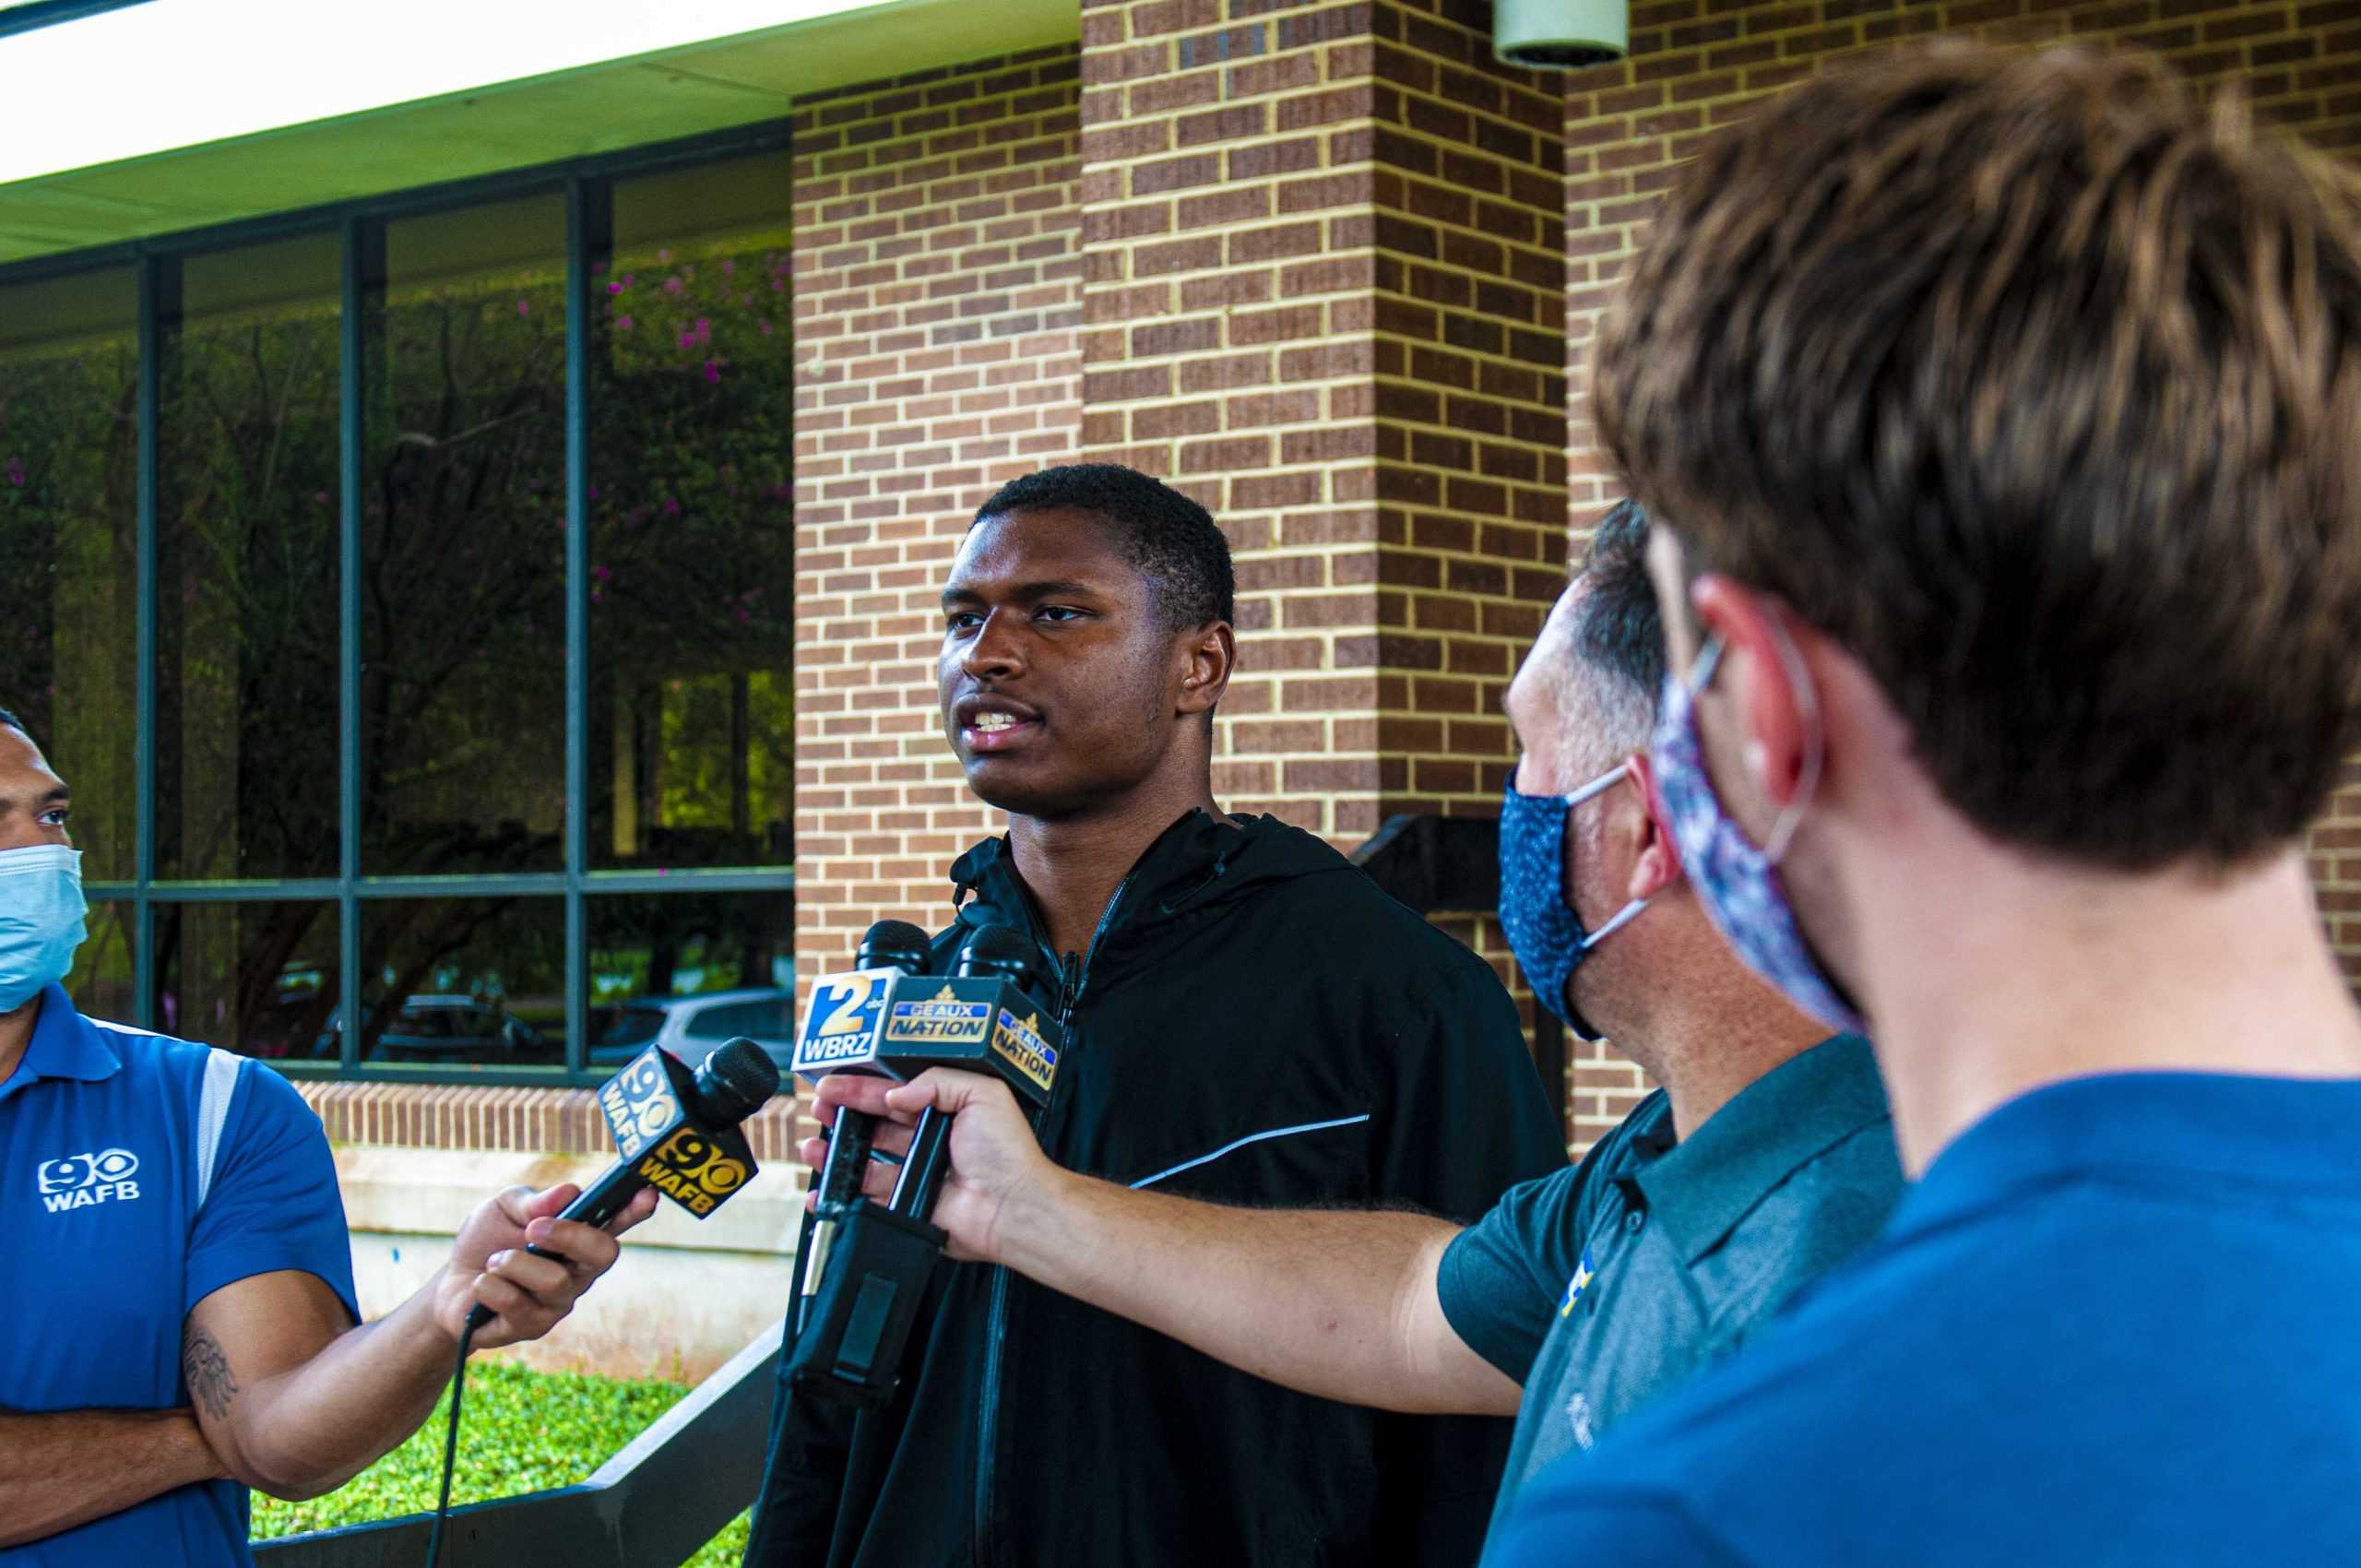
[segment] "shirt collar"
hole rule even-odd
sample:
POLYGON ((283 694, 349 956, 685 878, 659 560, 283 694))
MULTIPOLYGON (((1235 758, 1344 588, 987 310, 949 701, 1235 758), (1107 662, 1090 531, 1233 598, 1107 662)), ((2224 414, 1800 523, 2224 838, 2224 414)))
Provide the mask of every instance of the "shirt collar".
POLYGON ((77 1013, 61 984, 52 982, 41 993, 41 1010, 29 1045, 15 1072, 0 1087, 0 1097, 37 1079, 60 1078, 90 1082, 110 1077, 121 1069, 121 1063, 77 1013))
POLYGON ((2184 1072, 2126 1072, 2074 1078, 2032 1090, 2000 1105, 1953 1140, 1903 1198, 1891 1227, 1892 1234, 1921 1230, 1987 1205, 2004 1192, 2099 1173, 2149 1179, 2232 1178, 2242 1182, 2277 1182, 2352 1191, 2361 1181, 2353 1152, 2361 1138, 2361 1078, 2313 1079, 2184 1072))
POLYGON ((1889 1118, 1889 1111, 1869 1044, 1858 1036, 1833 1036, 1756 1080, 1634 1178, 1655 1221, 1664 1226, 1691 1265, 1718 1245, 1764 1196, 1807 1163, 1856 1132, 1889 1118))

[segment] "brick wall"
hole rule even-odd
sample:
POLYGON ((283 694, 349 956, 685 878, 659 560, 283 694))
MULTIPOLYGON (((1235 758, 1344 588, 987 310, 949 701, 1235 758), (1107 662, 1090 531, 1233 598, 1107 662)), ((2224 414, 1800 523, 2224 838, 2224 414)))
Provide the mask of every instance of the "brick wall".
MULTIPOLYGON (((2338 153, 2361 157, 2361 0, 2224 6, 2216 0, 1954 0, 1941 4, 1853 0, 1633 0, 1631 59, 1565 77, 1570 492, 1570 520, 1579 539, 1619 490, 1587 421, 1588 362, 1599 314, 1679 161, 1692 154, 1705 132, 1743 116, 1750 103, 1850 53, 1935 32, 2018 40, 2065 38, 2130 42, 2161 52, 2202 82, 2237 82, 2263 113, 2338 153)), ((2312 861, 2347 972, 2361 989, 2361 766, 2355 766, 2312 842, 2312 861)), ((1628 1110, 1640 1087, 1632 1069, 1603 1061, 1574 1068, 1571 1113, 1578 1144, 1596 1136, 1628 1110)))
MULTIPOLYGON (((606 1153, 614 1146, 592 1090, 342 1082, 296 1079, 296 1089, 320 1118, 331 1141, 420 1148, 461 1148, 564 1155, 606 1153)), ((777 1099, 742 1124, 759 1163, 793 1163, 796 1118, 791 1103, 777 1099)))
POLYGON ((1066 47, 823 95, 799 104, 794 118, 793 302, 796 370, 798 971, 802 980, 845 964, 862 928, 883 917, 940 926, 948 908, 948 861, 1001 823, 968 793, 939 732, 933 668, 941 636, 938 588, 974 509, 1003 481, 1074 454, 1079 420, 1076 52, 1066 47))
MULTIPOLYGON (((1512 751, 1498 699, 1562 579, 1564 504, 1560 107, 1555 82, 1491 65, 1489 7, 1458 0, 1283 6, 1243 0, 1120 0, 1086 8, 1081 51, 849 89, 798 106, 796 155, 799 594, 799 971, 808 976, 840 963, 862 926, 887 914, 940 921, 945 860, 998 821, 967 798, 934 726, 935 588, 974 507, 1003 478, 1075 455, 1111 457, 1173 480, 1212 508, 1240 555, 1241 671, 1222 710, 1216 790, 1233 810, 1273 812, 1350 848, 1395 811, 1492 811, 1512 751)), ((1490 920, 1448 922, 1513 976, 1490 920)))
POLYGON ((1493 811, 1510 748, 1498 695, 1563 580, 1559 113, 1554 82, 1490 65, 1488 6, 1384 3, 1282 7, 1252 0, 1106 0, 1084 11, 1085 443, 1091 452, 1172 480, 1220 518, 1239 556, 1241 671, 1222 714, 1219 789, 1241 809, 1270 811, 1348 847, 1394 812, 1493 811))
MULTIPOLYGON (((1285 6, 1250 0, 1100 0, 1084 8, 1084 442, 1088 452, 1169 479, 1220 519, 1238 556, 1241 665, 1217 726, 1216 790, 1234 810, 1266 811, 1350 848, 1395 813, 1492 813, 1513 752, 1499 697, 1563 579, 1560 173, 1557 84, 1490 62, 1489 6, 1454 1, 1285 6)), ((1516 979, 1494 921, 1457 916, 1442 923, 1516 979)))
POLYGON ((2321 907, 2346 976, 2357 997, 2361 997, 2361 757, 2345 764, 2341 788, 2319 824, 2312 830, 2308 849, 2321 907))

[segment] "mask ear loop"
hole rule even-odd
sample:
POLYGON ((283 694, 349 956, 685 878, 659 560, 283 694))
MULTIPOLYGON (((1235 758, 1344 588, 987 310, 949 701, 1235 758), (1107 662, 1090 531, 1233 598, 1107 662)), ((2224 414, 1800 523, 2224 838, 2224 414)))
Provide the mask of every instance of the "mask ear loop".
POLYGON ((1634 754, 1625 764, 1635 789, 1639 792, 1643 809, 1655 827, 1662 850, 1671 861, 1675 881, 1685 874, 1677 839, 1670 830, 1669 816, 1644 754, 1634 754))
MULTIPOLYGON (((1783 626, 1772 622, 1781 662, 1790 681, 1806 730, 1802 773, 1794 795, 1782 807, 1761 850, 1768 866, 1780 865, 1816 793, 1824 763, 1824 732, 1818 708, 1815 685, 1799 652, 1783 626)), ((1713 681, 1726 646, 1717 633, 1703 647, 1689 689, 1693 712, 1694 700, 1713 681)))
MULTIPOLYGON (((1629 757, 1620 765, 1564 797, 1568 809, 1627 781, 1642 791, 1643 810, 1654 810, 1644 776, 1636 766, 1636 757, 1629 757)), ((1586 932, 1581 951, 1587 952, 1649 907, 1649 897, 1631 898, 1596 931, 1586 932)))
POLYGON ((1569 809, 1601 794, 1623 779, 1628 768, 1628 762, 1580 787, 1575 790, 1561 797, 1569 809))
POLYGON ((1774 619, 1772 623, 1781 661, 1792 684, 1806 731, 1802 769, 1794 795, 1782 808, 1762 850, 1768 865, 1780 865, 1814 797, 1823 770, 1825 737, 1817 701, 1815 683, 1797 647, 1786 631, 1774 619))

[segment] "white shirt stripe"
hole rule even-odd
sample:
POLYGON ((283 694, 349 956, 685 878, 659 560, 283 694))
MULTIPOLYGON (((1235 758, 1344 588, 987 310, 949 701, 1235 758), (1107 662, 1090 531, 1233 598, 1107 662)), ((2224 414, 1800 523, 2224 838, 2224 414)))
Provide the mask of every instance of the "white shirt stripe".
POLYGON ((1365 1113, 1325 1121, 1273 1129, 1243 1136, 1209 1153, 1186 1161, 1129 1184, 1132 1190, 1143 1189, 1178 1174, 1217 1159, 1240 1148, 1261 1141, 1362 1123, 1370 1120, 1370 1113, 1365 1113))
POLYGON ((206 1200, 218 1159, 220 1139, 228 1119, 243 1058, 217 1047, 209 1051, 205 1069, 198 1111, 196 1158, 196 1203, 200 1209, 206 1200))

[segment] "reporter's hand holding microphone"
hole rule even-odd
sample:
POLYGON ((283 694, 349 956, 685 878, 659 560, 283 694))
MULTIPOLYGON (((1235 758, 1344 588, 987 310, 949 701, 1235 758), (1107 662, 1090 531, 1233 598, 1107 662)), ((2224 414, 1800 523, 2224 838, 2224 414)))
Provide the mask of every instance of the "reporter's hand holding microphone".
MULTIPOLYGON (((814 1095, 814 1117, 830 1127, 846 1110, 878 1118, 872 1147, 899 1158, 908 1152, 920 1113, 931 1108, 952 1119, 947 1143, 949 1170, 932 1209, 931 1220, 950 1236, 949 1256, 964 1261, 1009 1262, 995 1250, 1009 1236, 1010 1204, 1054 1213, 1059 1190, 1075 1179, 1043 1155, 1025 1111, 1006 1084, 989 1075, 933 1067, 904 1085, 875 1076, 839 1073, 820 1080, 814 1095)), ((889 1198, 899 1168, 872 1158, 862 1181, 861 1193, 881 1203, 889 1198)), ((829 1140, 816 1136, 804 1142, 801 1156, 816 1170, 825 1162, 829 1140)))

